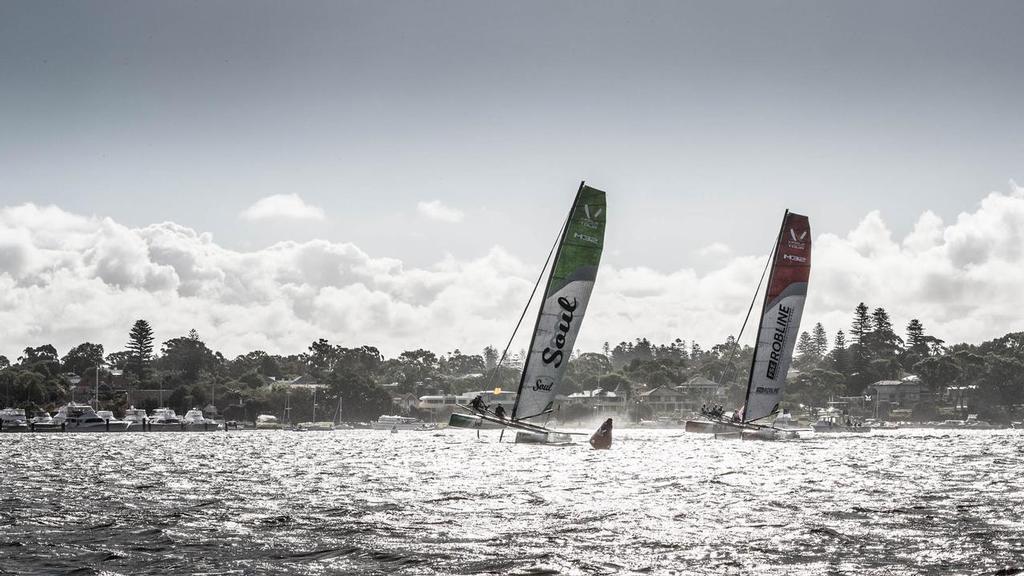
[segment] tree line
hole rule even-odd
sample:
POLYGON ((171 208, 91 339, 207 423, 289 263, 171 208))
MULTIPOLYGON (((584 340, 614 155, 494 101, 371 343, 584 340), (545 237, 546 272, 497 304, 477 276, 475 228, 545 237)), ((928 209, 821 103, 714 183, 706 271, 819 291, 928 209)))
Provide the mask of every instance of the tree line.
MULTIPOLYGON (((152 328, 146 320, 135 321, 123 350, 106 354, 102 345, 85 341, 61 356, 51 344, 26 348, 14 363, 0 355, 0 393, 6 405, 52 408, 70 400, 69 374, 99 384, 101 404, 123 410, 132 390, 164 390, 164 404, 180 411, 213 403, 227 418, 252 418, 258 413, 280 414, 290 405, 292 421, 334 418, 335 405, 342 405, 342 419, 365 421, 393 411, 392 395, 454 394, 497 388, 516 390, 525 349, 504 357, 491 345, 478 354, 467 354, 458 349, 441 354, 424 349, 406 350, 394 358, 385 358, 375 346, 343 347, 319 338, 298 354, 276 355, 257 350, 229 359, 209 348, 196 331, 167 340, 156 350, 152 328), (318 413, 312 415, 312 390, 287 386, 285 382, 301 376, 303 381, 322 385, 317 397, 318 413)), ((1008 420, 1024 400, 1024 333, 1012 333, 980 345, 952 344, 928 334, 919 319, 911 320, 899 336, 886 310, 861 304, 855 308, 848 331, 838 330, 831 339, 820 322, 799 336, 785 400, 788 405, 824 406, 832 397, 864 395, 873 382, 917 376, 925 391, 916 409, 916 417, 931 418, 952 397, 963 410, 977 412, 992 420, 1008 420)), ((676 340, 658 345, 645 338, 603 345, 601 352, 572 353, 562 388, 564 394, 599 389, 632 397, 640 391, 702 377, 725 386, 728 404, 741 405, 753 354, 752 346, 740 346, 732 336, 706 350, 695 341, 676 340)))

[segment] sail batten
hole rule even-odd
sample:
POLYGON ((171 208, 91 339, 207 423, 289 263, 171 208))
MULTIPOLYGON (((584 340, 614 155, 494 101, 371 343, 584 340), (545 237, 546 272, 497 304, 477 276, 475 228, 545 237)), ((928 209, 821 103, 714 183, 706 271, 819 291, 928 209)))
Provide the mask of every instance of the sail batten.
POLYGON ((512 413, 512 420, 522 420, 542 415, 551 410, 583 319, 595 281, 603 248, 606 216, 605 193, 581 183, 568 218, 562 230, 557 252, 551 268, 519 385, 517 398, 512 413))
POLYGON ((806 298, 811 262, 811 236, 808 217, 787 211, 774 249, 768 286, 766 290, 742 414, 743 422, 755 422, 776 412, 784 392, 786 378, 799 332, 800 321, 806 298))

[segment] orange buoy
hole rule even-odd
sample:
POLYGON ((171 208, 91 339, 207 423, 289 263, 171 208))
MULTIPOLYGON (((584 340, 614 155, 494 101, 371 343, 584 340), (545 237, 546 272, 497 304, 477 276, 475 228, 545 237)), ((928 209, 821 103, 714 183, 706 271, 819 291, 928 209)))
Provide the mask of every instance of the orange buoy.
POLYGON ((612 419, 608 418, 591 437, 589 441, 591 445, 594 449, 609 449, 612 442, 612 419))

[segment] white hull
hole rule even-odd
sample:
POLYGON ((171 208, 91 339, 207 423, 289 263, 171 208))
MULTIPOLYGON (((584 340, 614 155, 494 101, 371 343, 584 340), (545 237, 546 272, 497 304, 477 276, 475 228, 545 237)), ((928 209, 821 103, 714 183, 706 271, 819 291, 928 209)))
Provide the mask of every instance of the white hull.
POLYGON ((63 431, 68 432, 82 433, 87 432, 123 432, 131 429, 131 423, 125 422, 110 422, 108 427, 107 423, 87 424, 80 424, 68 423, 63 431))
POLYGON ((421 422, 417 423, 399 423, 375 421, 371 423, 371 427, 376 430, 390 430, 394 429, 399 430, 423 431, 436 430, 436 425, 421 422))
POLYGON ((550 432, 546 433, 540 432, 516 431, 515 443, 520 444, 541 444, 558 445, 573 444, 572 439, 570 435, 556 432, 550 432))

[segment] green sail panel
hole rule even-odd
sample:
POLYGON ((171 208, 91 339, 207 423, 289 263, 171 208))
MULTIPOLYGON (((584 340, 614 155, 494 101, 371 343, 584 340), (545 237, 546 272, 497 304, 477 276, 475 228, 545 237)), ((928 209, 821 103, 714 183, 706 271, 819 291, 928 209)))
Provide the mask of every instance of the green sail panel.
POLYGON ((527 358, 523 370, 512 418, 518 420, 542 415, 552 408, 585 314, 594 284, 603 249, 606 217, 606 201, 604 192, 581 184, 562 235, 541 305, 527 358))

